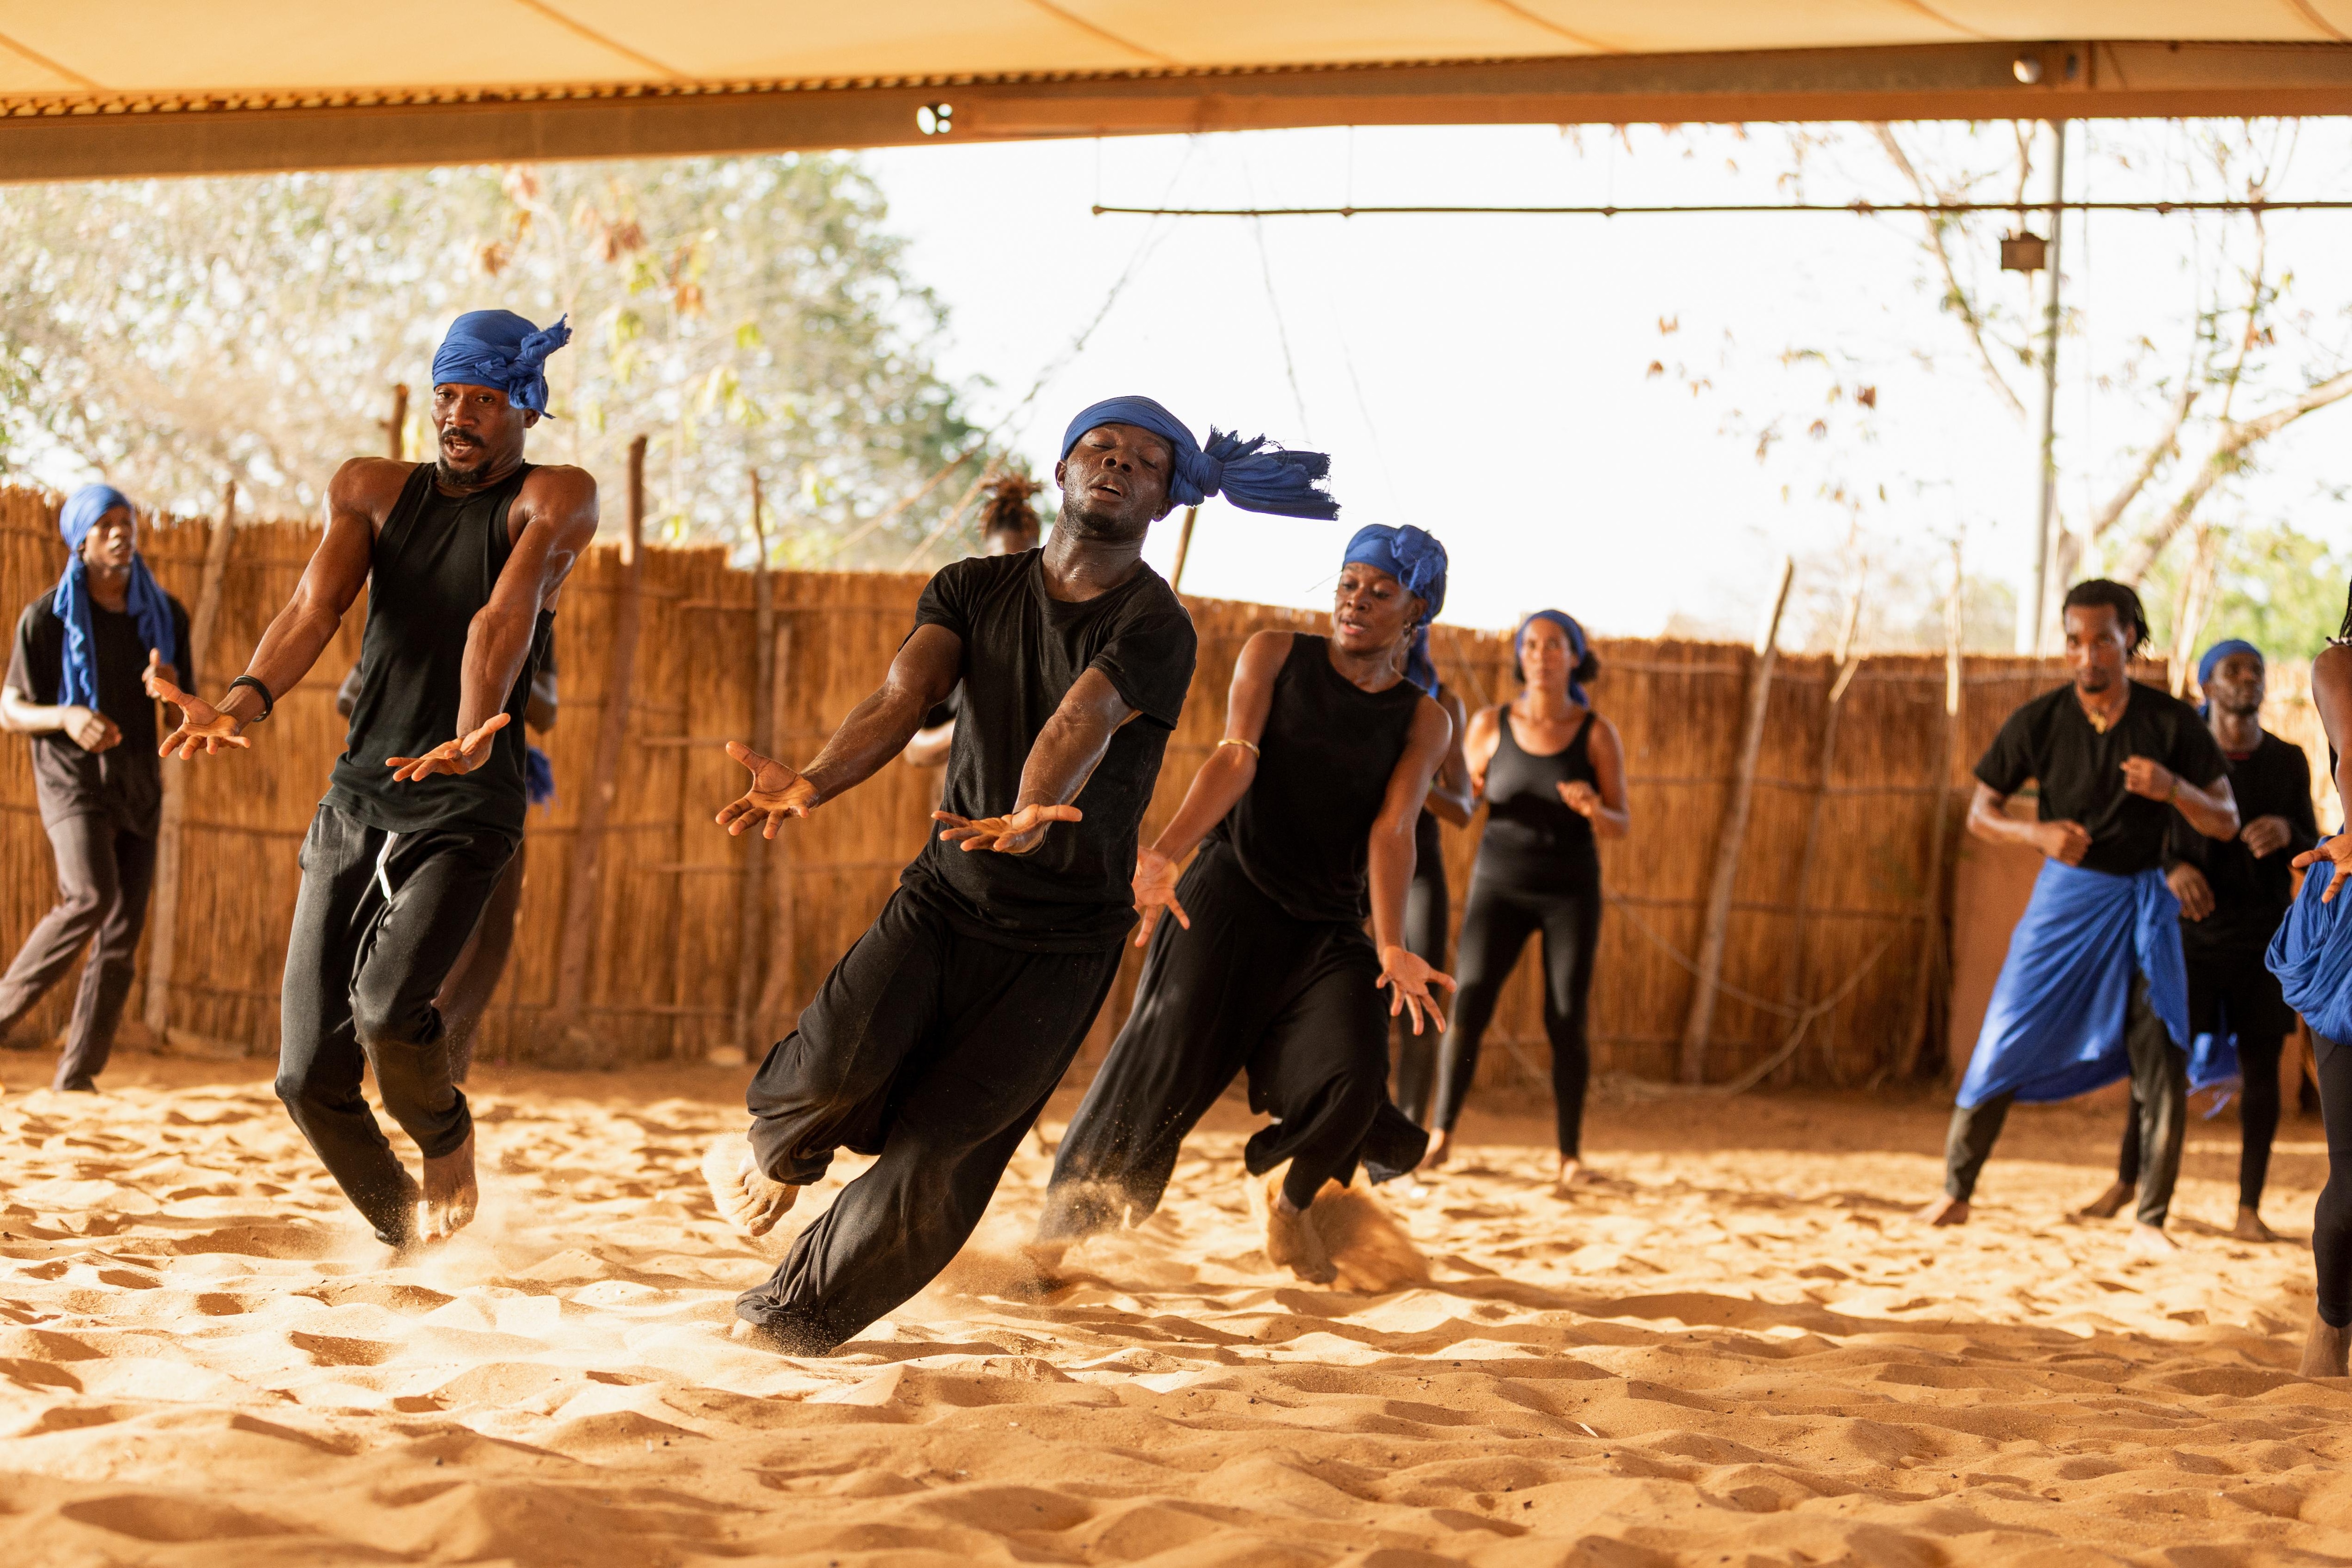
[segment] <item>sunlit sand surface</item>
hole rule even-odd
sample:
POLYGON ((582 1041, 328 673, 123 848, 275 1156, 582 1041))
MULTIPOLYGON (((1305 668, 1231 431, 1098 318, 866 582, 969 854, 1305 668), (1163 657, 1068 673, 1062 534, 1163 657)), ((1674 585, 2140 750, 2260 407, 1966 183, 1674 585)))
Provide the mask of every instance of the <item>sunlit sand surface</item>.
MULTIPOLYGON (((2234 1121, 2197 1127, 2169 1260, 2132 1260, 2123 1222, 2074 1224, 2064 1213, 2103 1186, 2117 1117, 2070 1109, 2018 1113, 1964 1231, 1930 1232, 1907 1216, 1938 1186, 1942 1108, 1824 1097, 1597 1104, 1590 1155, 1603 1179, 1563 1202, 1549 1192, 1544 1124, 1473 1117, 1455 1167, 1387 1203, 1431 1260, 1432 1282, 1380 1295, 1299 1286, 1258 1255, 1237 1160, 1245 1115, 1222 1106, 1148 1226, 1071 1254, 1068 1283, 1043 1291, 1017 1258, 1050 1162, 1033 1138, 981 1236, 943 1281, 831 1360, 783 1360, 733 1338, 730 1301, 775 1256, 718 1223, 697 1167, 709 1139, 740 1127, 740 1070, 569 1076, 487 1072, 478 1083, 485 1208, 474 1230, 416 1265, 394 1268, 345 1209, 256 1072, 128 1057, 100 1098, 35 1090, 46 1060, 9 1056, 0 1116, 0 1532, 7 1563, 1591 1563, 1596 1564, 2352 1562, 2352 1487, 2337 1466, 2352 1385, 2293 1374, 2310 1296, 2309 1211, 2325 1170, 2316 1122, 2289 1120, 2266 1212, 2288 1245, 2233 1242, 2234 1121)), ((820 1188, 786 1222, 804 1225, 832 1195, 820 1188)))

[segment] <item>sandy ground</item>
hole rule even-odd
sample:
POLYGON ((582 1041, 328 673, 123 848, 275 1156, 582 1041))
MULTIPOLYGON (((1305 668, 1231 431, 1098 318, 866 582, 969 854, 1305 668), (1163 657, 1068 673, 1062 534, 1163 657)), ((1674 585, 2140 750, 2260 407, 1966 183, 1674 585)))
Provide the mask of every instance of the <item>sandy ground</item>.
POLYGON ((709 1138, 738 1127, 740 1071, 485 1076, 478 1082, 486 1207, 478 1226, 420 1266, 395 1268, 355 1224, 253 1071, 129 1057, 100 1098, 37 1090, 46 1060, 11 1055, 0 1071, 0 1556, 14 1563, 998 1563, 1643 1564, 2352 1562, 2352 1484, 2337 1469, 2352 1386, 2293 1375, 2309 1297, 2308 1219, 2325 1162, 2315 1121, 2289 1121, 2267 1212, 2292 1244, 2252 1248, 2219 1234, 2233 1206, 2234 1122, 2199 1127, 2178 1215, 2186 1249, 2161 1264, 2129 1260, 2122 1226, 2064 1219, 2104 1179, 2113 1112, 2020 1112, 1965 1232, 1929 1232, 1906 1214, 1937 1187, 1942 1108, 1823 1096, 1596 1105, 1591 1152, 1607 1179, 1564 1203, 1548 1193, 1540 1123, 1473 1119, 1460 1168, 1389 1203, 1435 1263, 1433 1283, 1379 1295, 1306 1287, 1271 1272, 1257 1251, 1236 1162, 1245 1115, 1223 1107, 1150 1225, 1074 1255, 1077 1282, 1039 1295, 1012 1260, 1048 1167, 1041 1145, 1018 1159, 984 1231, 943 1282, 831 1360, 780 1360, 730 1336, 730 1299, 771 1262, 717 1222, 696 1166, 709 1138))

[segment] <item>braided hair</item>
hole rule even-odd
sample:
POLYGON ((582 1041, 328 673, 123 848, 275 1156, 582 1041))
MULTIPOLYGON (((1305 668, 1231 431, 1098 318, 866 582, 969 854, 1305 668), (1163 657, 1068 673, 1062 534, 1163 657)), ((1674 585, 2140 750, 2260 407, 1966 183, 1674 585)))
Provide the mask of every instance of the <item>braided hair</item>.
POLYGON ((2347 611, 2337 635, 2343 639, 2352 639, 2352 586, 2347 586, 2347 611))
POLYGON ((981 522, 981 533, 983 538, 994 534, 1007 532, 1024 535, 1034 541, 1043 530, 1030 499, 1043 488, 1037 481, 1024 473, 1008 473, 987 486, 981 522))
MULTIPOLYGON (((2150 634, 2147 615, 2137 590, 2122 582, 2105 579, 2092 579, 2080 581, 2068 590, 2062 602, 2062 611, 2077 607, 2104 606, 2113 609, 2119 623, 2129 622, 2132 633, 2126 651, 2135 654, 2147 644, 2150 634)), ((2347 623, 2352 623, 2352 616, 2347 616, 2347 623)))

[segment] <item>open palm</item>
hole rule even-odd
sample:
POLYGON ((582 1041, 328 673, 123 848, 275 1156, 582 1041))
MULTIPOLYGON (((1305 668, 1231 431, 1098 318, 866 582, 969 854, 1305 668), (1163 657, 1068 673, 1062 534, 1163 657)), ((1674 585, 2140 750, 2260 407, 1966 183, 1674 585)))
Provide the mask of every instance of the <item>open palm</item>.
POLYGON ((714 820, 734 836, 763 823, 763 837, 772 840, 782 822, 791 817, 805 818, 817 803, 815 788, 794 769, 737 741, 726 745, 728 754, 752 772, 751 788, 719 812, 714 820))

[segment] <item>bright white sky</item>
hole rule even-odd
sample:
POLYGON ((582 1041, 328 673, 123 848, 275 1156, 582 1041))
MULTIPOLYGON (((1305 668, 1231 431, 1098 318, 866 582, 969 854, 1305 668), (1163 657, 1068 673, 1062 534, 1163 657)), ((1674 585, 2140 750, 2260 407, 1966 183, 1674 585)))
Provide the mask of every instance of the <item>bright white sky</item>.
MULTIPOLYGON (((1093 398, 1134 391, 1157 397, 1203 434, 1211 423, 1331 452, 1345 521, 1322 525, 1204 507, 1184 587, 1212 596, 1321 606, 1346 534, 1365 522, 1414 522, 1440 535, 1454 559, 1446 620, 1492 627, 1551 603, 1608 633, 1653 634, 1676 612, 1752 628, 1781 554, 1835 549, 1847 537, 1847 512, 1814 495, 1824 476, 1886 488, 1863 521, 1873 557, 1938 563, 1959 536, 1971 571, 2021 578, 2032 516, 2032 437, 1992 392, 1928 285, 1916 217, 1748 216, 1151 219, 1089 215, 1091 204, 1227 206, 1389 203, 1507 204, 1790 200, 1780 133, 1716 131, 1563 133, 1544 126, 1304 131, 1059 143, 921 146, 866 155, 911 247, 910 268, 954 313, 941 369, 952 379, 988 378, 975 406, 983 423, 1003 414, 1066 350, 1124 271, 1134 272, 1097 330, 1011 428, 1042 474, 1070 413, 1093 398), (1792 345, 1827 350, 1849 381, 1879 387, 1875 418, 1823 407, 1824 374, 1780 362, 1792 345), (1795 436, 1759 466, 1752 428, 1777 413, 1795 436), (1705 395, 1646 368, 1658 359, 1710 378, 1705 395), (1803 438, 1817 414, 1832 418, 1825 440, 1803 438)), ((2067 221, 2066 287, 2082 331, 2061 347, 2062 506, 2110 490, 2128 444, 2156 423, 2159 395, 2110 385, 2142 335, 2183 359, 2192 280, 2226 219, 2096 214, 2067 221)), ((2272 468, 2213 509, 2217 521, 2286 520, 2340 547, 2352 538, 2352 515, 2322 494, 2352 423, 2350 403, 2307 420, 2272 452, 2272 468)), ((2315 312, 2322 340, 2339 343, 2352 287, 2352 214, 2273 214, 2273 250, 2299 269, 2289 306, 2315 312)), ((2352 164, 2345 121, 2312 122, 2281 195, 2336 193, 2352 164)), ((2077 131, 2070 195, 2186 194, 2144 152, 2130 171, 2089 155, 2077 131)), ((1880 164, 1853 152, 1808 175, 1807 200, 1899 199, 1880 164)), ((1174 519, 1155 531, 1150 559, 1169 570, 1174 519)), ((2301 353, 2282 360, 2268 391, 2292 383, 2301 353)), ((2011 306, 2027 306, 2022 280, 2008 276, 2011 306)), ((2137 128, 2159 152, 2165 131, 2137 128)))

